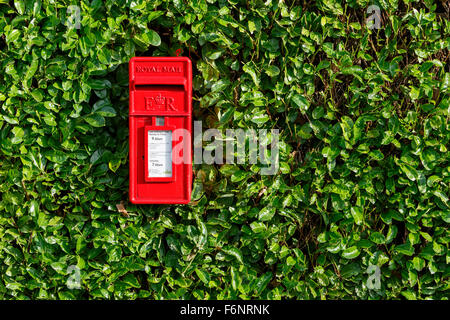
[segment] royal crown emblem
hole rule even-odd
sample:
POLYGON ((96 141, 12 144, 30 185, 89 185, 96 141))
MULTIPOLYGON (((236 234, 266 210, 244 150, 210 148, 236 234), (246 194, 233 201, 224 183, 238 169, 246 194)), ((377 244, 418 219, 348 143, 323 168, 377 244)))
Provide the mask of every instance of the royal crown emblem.
POLYGON ((176 107, 175 109, 174 104, 175 99, 173 97, 169 97, 163 96, 161 93, 156 96, 152 97, 145 97, 145 106, 146 110, 161 111, 171 110, 172 111, 176 111, 176 107))

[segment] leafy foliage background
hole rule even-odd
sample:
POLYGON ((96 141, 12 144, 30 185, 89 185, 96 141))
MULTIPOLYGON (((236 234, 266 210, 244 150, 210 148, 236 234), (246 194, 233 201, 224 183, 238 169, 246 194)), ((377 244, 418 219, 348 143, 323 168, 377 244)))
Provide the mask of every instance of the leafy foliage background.
POLYGON ((239 299, 259 298, 332 299, 448 299, 449 143, 449 5, 443 1, 384 0, 377 3, 382 9, 381 30, 368 30, 365 22, 369 0, 274 1, 208 0, 182 1, 124 1, 0 0, 0 299, 148 298, 239 299), (128 60, 135 55, 174 55, 178 47, 194 61, 194 119, 203 120, 203 128, 280 128, 280 173, 274 176, 261 176, 257 165, 199 165, 195 169, 193 204, 185 206, 135 206, 127 202, 128 180, 128 60), (81 17, 80 29, 67 27, 69 5, 79 5, 81 17), (66 284, 74 264, 80 269, 81 289, 69 289, 66 284), (380 289, 367 288, 372 264, 381 269, 380 289), (116 205, 123 201, 127 212, 118 212, 116 205))

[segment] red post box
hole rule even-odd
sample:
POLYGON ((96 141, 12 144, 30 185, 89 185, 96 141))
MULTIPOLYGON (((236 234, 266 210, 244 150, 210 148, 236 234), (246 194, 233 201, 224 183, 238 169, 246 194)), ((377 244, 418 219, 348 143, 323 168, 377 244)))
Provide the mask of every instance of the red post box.
POLYGON ((133 57, 129 63, 129 161, 129 186, 130 202, 137 204, 185 204, 190 201, 192 185, 192 153, 191 149, 192 123, 192 68, 190 59, 186 57, 133 57))

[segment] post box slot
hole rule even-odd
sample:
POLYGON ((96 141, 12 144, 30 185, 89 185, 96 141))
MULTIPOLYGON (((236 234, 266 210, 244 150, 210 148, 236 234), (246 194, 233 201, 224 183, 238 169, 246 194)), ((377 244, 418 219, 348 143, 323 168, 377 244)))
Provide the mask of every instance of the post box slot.
POLYGON ((184 86, 182 85, 161 85, 145 84, 141 84, 137 85, 136 83, 135 88, 135 90, 138 91, 184 91, 184 86))
POLYGON ((138 77, 134 79, 134 85, 168 85, 172 86, 176 85, 180 85, 184 87, 187 86, 187 81, 185 78, 177 76, 173 77, 167 76, 153 77, 149 76, 145 76, 143 77, 138 77))

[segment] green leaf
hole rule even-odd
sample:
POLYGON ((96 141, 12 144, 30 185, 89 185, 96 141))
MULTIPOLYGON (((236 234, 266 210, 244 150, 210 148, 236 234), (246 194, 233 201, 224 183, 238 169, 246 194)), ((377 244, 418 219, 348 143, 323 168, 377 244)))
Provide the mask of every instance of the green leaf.
POLYGON ((14 5, 16 9, 19 14, 19 15, 23 15, 25 12, 25 2, 22 0, 15 0, 14 3, 14 5))
POLYGON ((113 107, 109 106, 105 106, 97 110, 96 113, 97 114, 104 117, 115 117, 117 115, 116 111, 113 107))
POLYGON ((299 109, 303 112, 306 112, 308 109, 310 104, 308 100, 302 95, 298 94, 294 94, 294 95, 291 99, 291 100, 295 107, 299 109))
POLYGON ((355 246, 353 246, 348 248, 343 251, 342 252, 342 257, 346 259, 353 259, 359 256, 360 254, 360 250, 355 246))
POLYGON ((370 236, 370 240, 375 243, 377 244, 381 244, 385 243, 386 239, 385 239, 384 235, 379 232, 373 232, 370 236))
POLYGON ((236 258, 239 263, 243 264, 243 257, 241 251, 237 248, 232 247, 228 246, 224 248, 222 248, 222 250, 223 252, 236 258))
POLYGON ((38 68, 39 64, 39 61, 37 59, 33 59, 29 67, 27 69, 26 73, 24 77, 25 80, 27 80, 31 79, 36 72, 38 68))
POLYGON ((437 190, 432 193, 441 200, 444 204, 448 206, 448 200, 449 200, 447 196, 443 193, 441 191, 437 191, 437 190))
POLYGON ((268 66, 264 71, 271 77, 275 77, 275 76, 279 75, 280 71, 280 70, 277 66, 271 65, 272 66, 268 66))
POLYGON ((138 281, 136 277, 135 276, 131 274, 127 274, 123 279, 123 282, 127 284, 132 287, 136 288, 140 288, 141 286, 138 281))
POLYGON ((385 243, 388 244, 392 242, 395 238, 397 236, 398 230, 397 226, 393 225, 390 225, 389 228, 386 238, 386 239, 385 243))
POLYGON ((15 126, 12 130, 13 135, 14 135, 12 139, 11 138, 11 143, 14 144, 18 144, 22 142, 24 140, 22 139, 24 136, 24 131, 22 128, 15 126))
POLYGON ((369 156, 373 159, 376 160, 380 160, 384 159, 384 157, 383 153, 379 150, 376 150, 369 152, 369 156))
POLYGON ((402 170, 410 180, 414 181, 417 179, 418 175, 417 170, 413 167, 409 165, 405 164, 401 165, 400 166, 400 167, 402 170))
POLYGON ((350 211, 352 216, 354 220, 357 225, 361 225, 363 223, 364 219, 363 209, 359 207, 351 207, 351 209, 350 211))
POLYGON ((319 119, 323 117, 325 113, 324 108, 320 106, 318 107, 317 107, 313 110, 312 115, 314 119, 319 119))
POLYGON ((265 207, 259 212, 258 219, 261 221, 268 221, 272 219, 275 214, 276 210, 275 208, 271 207, 265 207))
POLYGON ((414 248, 408 243, 404 243, 406 244, 403 244, 395 246, 395 251, 401 254, 403 254, 409 256, 413 255, 414 253, 414 248))
POLYGON ((255 286, 255 291, 257 296, 259 296, 265 289, 269 283, 272 278, 272 273, 270 272, 268 272, 259 277, 257 282, 255 286))
POLYGON ((265 113, 262 110, 261 112, 254 114, 252 118, 251 117, 251 121, 259 125, 261 125, 269 121, 269 116, 265 113))
POLYGON ((254 233, 258 233, 262 232, 266 230, 266 227, 263 222, 255 221, 250 224, 250 226, 251 228, 254 233))
POLYGON ((94 127, 101 127, 105 125, 105 118, 99 114, 92 114, 85 117, 84 118, 85 121, 89 124, 94 127))
POLYGON ((42 90, 40 89, 36 89, 32 91, 31 94, 33 97, 37 102, 41 102, 43 100, 44 96, 44 94, 42 90))
POLYGON ((243 66, 243 71, 250 75, 254 83, 257 87, 259 87, 260 81, 252 64, 250 63, 248 63, 243 66))
POLYGON ((209 274, 205 271, 197 268, 196 267, 195 272, 201 281, 206 285, 208 285, 210 280, 210 278, 209 274))
POLYGON ((68 159, 68 155, 58 150, 50 150, 45 152, 45 157, 50 161, 55 163, 62 164, 68 159))
POLYGON ((105 79, 89 79, 87 82, 88 86, 94 90, 100 90, 108 88, 111 88, 111 83, 109 80, 105 79))
POLYGON ((159 46, 161 43, 161 39, 157 32, 156 32, 153 30, 149 30, 149 32, 147 33, 149 41, 150 44, 154 46, 159 46))
POLYGON ((351 137, 352 137, 353 127, 354 124, 352 119, 347 116, 343 116, 341 119, 341 121, 340 125, 342 129, 343 133, 343 136, 345 140, 350 141, 351 137))

